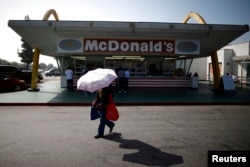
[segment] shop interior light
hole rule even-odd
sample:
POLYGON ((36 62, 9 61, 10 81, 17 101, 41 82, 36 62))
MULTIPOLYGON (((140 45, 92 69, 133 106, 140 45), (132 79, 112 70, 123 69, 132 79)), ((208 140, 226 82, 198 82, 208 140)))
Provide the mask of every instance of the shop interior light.
POLYGON ((121 59, 126 60, 138 60, 143 61, 146 59, 144 57, 138 56, 113 56, 109 57, 105 57, 105 59, 114 60, 123 60, 121 59))
POLYGON ((114 58, 122 58, 120 57, 125 58, 143 58, 140 56, 111 56, 114 58))
POLYGON ((71 56, 71 58, 79 60, 86 60, 86 57, 82 56, 71 56))
POLYGON ((123 57, 116 57, 110 56, 112 57, 105 57, 105 59, 116 60, 121 60, 125 58, 123 57))
POLYGON ((187 55, 182 55, 177 58, 185 58, 186 56, 187 55))
POLYGON ((144 58, 126 58, 126 60, 137 60, 144 61, 146 59, 144 58))
POLYGON ((168 60, 174 60, 178 58, 173 57, 167 57, 163 59, 168 60))

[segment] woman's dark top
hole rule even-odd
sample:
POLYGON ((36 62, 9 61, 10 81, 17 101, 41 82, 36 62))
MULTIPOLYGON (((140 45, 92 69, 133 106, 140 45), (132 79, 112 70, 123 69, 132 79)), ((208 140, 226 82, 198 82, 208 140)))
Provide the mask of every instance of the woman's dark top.
POLYGON ((113 98, 114 94, 113 89, 111 84, 110 86, 103 88, 102 89, 102 93, 103 91, 102 97, 99 97, 98 92, 97 95, 96 99, 97 103, 102 103, 103 107, 104 109, 106 105, 110 103, 109 99, 110 101, 109 95, 111 94, 113 98))

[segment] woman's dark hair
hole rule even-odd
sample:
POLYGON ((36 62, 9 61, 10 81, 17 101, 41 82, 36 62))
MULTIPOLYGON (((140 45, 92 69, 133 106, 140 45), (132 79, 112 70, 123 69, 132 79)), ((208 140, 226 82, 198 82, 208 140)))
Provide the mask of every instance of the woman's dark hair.
POLYGON ((104 104, 108 104, 109 102, 109 96, 111 93, 112 97, 114 97, 114 93, 112 85, 110 84, 109 86, 102 89, 103 93, 103 102, 104 104))

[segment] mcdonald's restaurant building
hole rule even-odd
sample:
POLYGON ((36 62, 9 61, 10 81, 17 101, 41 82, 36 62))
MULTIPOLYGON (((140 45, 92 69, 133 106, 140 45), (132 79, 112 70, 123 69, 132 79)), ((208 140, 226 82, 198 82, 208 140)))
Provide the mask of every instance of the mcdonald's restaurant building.
MULTIPOLYGON (((214 78, 215 86, 220 75, 217 51, 229 43, 243 34, 249 31, 248 25, 238 25, 206 24, 202 17, 195 13, 190 13, 185 19, 184 23, 135 22, 94 21, 59 21, 57 14, 54 10, 49 10, 45 15, 44 20, 9 20, 9 26, 35 49, 33 70, 37 70, 36 64, 39 60, 39 54, 55 57, 62 74, 69 65, 73 67, 75 72, 75 79, 79 78, 85 71, 93 68, 100 67, 116 69, 122 67, 130 70, 131 80, 140 78, 141 79, 150 80, 153 86, 156 79, 167 81, 174 78, 181 78, 187 75, 191 72, 200 72, 198 71, 191 71, 193 67, 199 66, 198 60, 203 59, 211 58, 211 65, 214 78), (196 18, 199 23, 202 18, 202 24, 186 24, 187 20, 192 17, 196 18), (57 20, 47 20, 52 13, 57 20)), ((64 76, 62 75, 61 82, 61 86, 65 87, 64 76)))

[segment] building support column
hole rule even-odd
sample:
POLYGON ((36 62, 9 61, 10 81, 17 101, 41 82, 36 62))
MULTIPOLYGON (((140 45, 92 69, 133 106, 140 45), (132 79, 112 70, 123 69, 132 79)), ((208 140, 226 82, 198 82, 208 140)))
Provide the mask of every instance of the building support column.
POLYGON ((213 51, 211 55, 212 66, 213 70, 214 86, 214 88, 215 90, 219 88, 220 78, 220 71, 219 64, 218 60, 217 51, 213 51))
MULTIPOLYGON (((37 78, 38 74, 39 62, 39 58, 40 52, 39 48, 35 48, 35 50, 33 58, 33 65, 32 72, 31 85, 31 89, 30 87, 29 91, 39 91, 39 89, 37 87, 37 78)), ((53 15, 56 21, 59 21, 59 18, 55 10, 53 9, 49 9, 45 14, 43 18, 43 20, 48 20, 51 14, 52 15, 53 15)))
POLYGON ((37 87, 37 75, 38 77, 37 73, 38 75, 39 60, 40 50, 37 48, 35 48, 33 59, 33 65, 32 72, 31 87, 29 90, 30 91, 39 91, 39 89, 37 87))

